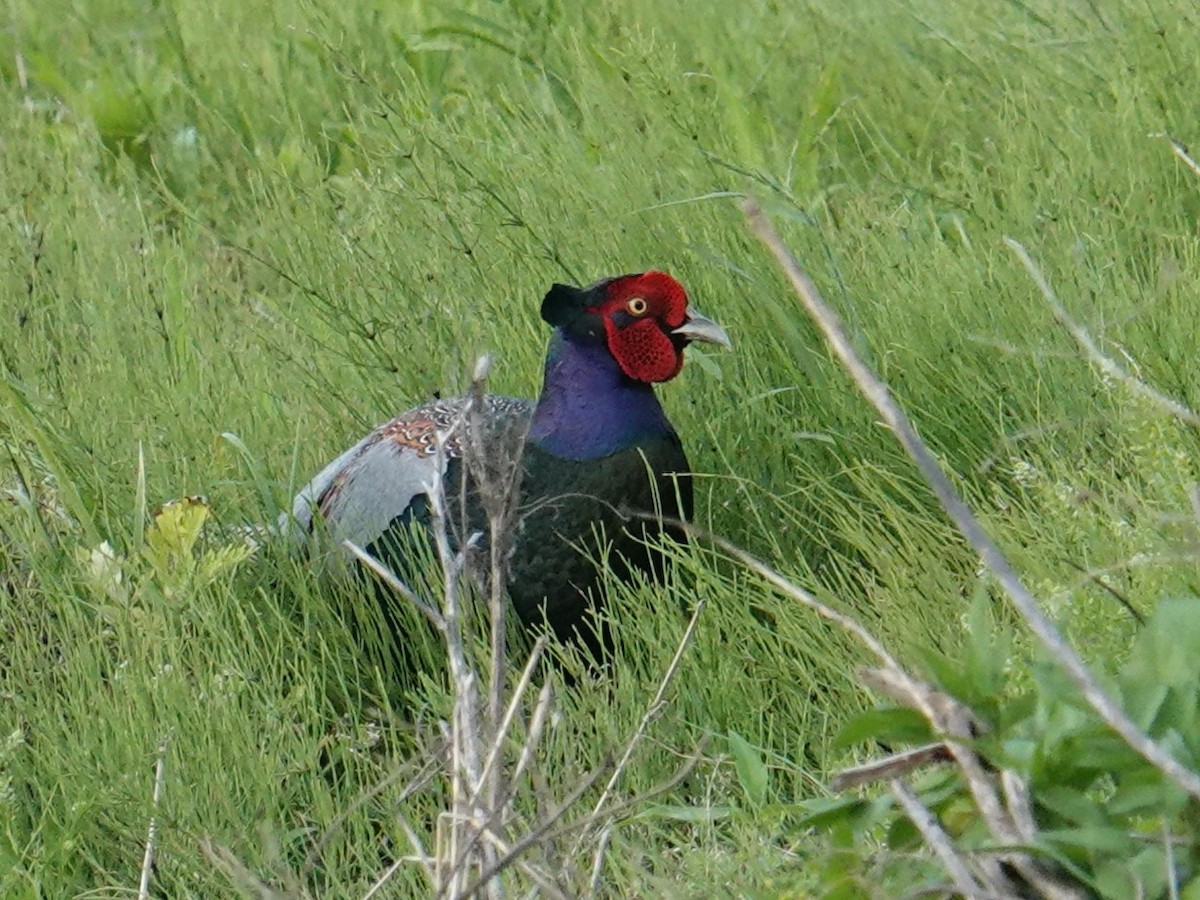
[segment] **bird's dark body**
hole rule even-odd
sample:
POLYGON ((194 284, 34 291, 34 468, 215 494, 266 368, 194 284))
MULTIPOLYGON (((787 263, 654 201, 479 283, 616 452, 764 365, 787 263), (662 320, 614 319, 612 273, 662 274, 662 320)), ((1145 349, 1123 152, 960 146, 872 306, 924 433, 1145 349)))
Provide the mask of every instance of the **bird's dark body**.
MULTIPOLYGON (((661 519, 690 519, 693 511, 693 489, 683 445, 673 431, 602 458, 583 460, 563 459, 523 439, 529 418, 519 413, 491 423, 485 448, 500 447, 505 454, 519 448, 522 470, 506 568, 508 593, 519 617, 526 626, 549 625, 561 640, 581 639, 595 650, 602 642, 587 614, 599 598, 601 572, 596 563, 605 558, 614 577, 624 580, 635 570, 661 581, 666 569, 656 544, 663 530, 661 519)), ((428 498, 422 493, 390 523, 383 536, 367 549, 399 571, 407 571, 412 539, 427 540, 431 518, 428 498)), ((475 486, 463 478, 464 461, 457 456, 449 460, 443 478, 452 544, 464 535, 479 531, 488 541, 487 520, 475 486), (461 500, 465 484, 468 496, 465 506, 461 500), (459 522, 465 508, 467 521, 459 522)), ((681 540, 682 534, 667 526, 668 533, 681 540)))
POLYGON ((609 546, 614 574, 623 580, 633 568, 661 579, 665 567, 654 544, 662 529, 658 522, 631 518, 631 513, 686 520, 692 518, 692 486, 687 461, 678 437, 672 433, 598 460, 574 461, 555 457, 534 446, 527 447, 521 501, 522 517, 513 554, 509 590, 521 620, 531 624, 539 620, 544 609, 547 620, 558 630, 583 617, 587 596, 594 593, 599 577, 595 562, 602 554, 601 537, 609 546))

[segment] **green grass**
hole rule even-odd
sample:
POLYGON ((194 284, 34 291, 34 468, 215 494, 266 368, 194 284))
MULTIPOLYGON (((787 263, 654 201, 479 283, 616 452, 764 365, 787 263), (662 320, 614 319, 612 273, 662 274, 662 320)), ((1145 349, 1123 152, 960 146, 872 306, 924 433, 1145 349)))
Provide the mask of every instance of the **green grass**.
MULTIPOLYGON (((1194 408, 1200 406, 1199 179, 1175 160, 1161 132, 1195 143, 1196 15, 1167 2, 954 4, 682 4, 220 2, 11 0, 0 18, 0 484, 28 483, 44 504, 0 506, 0 718, 0 895, 116 897, 138 885, 158 744, 169 741, 155 888, 160 896, 220 896, 231 883, 200 849, 210 839, 265 877, 300 868, 313 839, 412 750, 404 719, 446 711, 445 691, 433 681, 402 699, 338 620, 336 597, 271 550, 207 579, 165 579, 140 557, 148 507, 202 492, 220 526, 268 519, 312 472, 377 422, 434 393, 459 391, 478 351, 496 352, 493 390, 529 395, 537 388, 545 337, 536 304, 550 282, 664 267, 734 336, 734 354, 692 352, 684 375, 660 391, 703 477, 698 518, 861 618, 902 657, 932 646, 955 655, 966 600, 980 590, 977 567, 896 445, 827 354, 729 195, 755 192, 1015 563, 1092 660, 1121 659, 1135 627, 1120 605, 1077 572, 1178 550, 1195 535, 1185 492, 1197 479, 1196 436, 1100 376, 1080 357, 1001 238, 1014 235, 1040 260, 1065 304, 1117 359, 1194 408), (125 562, 123 587, 88 573, 87 557, 105 540, 125 562)), ((698 547, 672 591, 633 590, 616 601, 624 645, 613 688, 570 693, 545 748, 546 771, 579 776, 634 728, 684 628, 678 602, 701 593, 711 601, 666 709, 621 787, 628 795, 659 782, 702 735, 716 733, 703 766, 665 802, 739 807, 744 813, 703 826, 648 814, 617 831, 610 855, 611 894, 707 894, 715 883, 768 896, 805 876, 780 848, 808 844, 781 819, 748 814, 724 735, 738 731, 770 761, 772 802, 811 797, 848 752, 830 745, 838 726, 869 701, 852 674, 863 657, 850 641, 698 547)), ((346 821, 305 886, 327 896, 360 896, 404 842, 385 794, 346 821)), ((1128 567, 1109 579, 1139 610, 1196 590, 1188 565, 1128 567)), ((439 798, 426 795, 408 810, 423 827, 439 798)), ((419 893, 420 872, 403 869, 401 883, 419 893)))

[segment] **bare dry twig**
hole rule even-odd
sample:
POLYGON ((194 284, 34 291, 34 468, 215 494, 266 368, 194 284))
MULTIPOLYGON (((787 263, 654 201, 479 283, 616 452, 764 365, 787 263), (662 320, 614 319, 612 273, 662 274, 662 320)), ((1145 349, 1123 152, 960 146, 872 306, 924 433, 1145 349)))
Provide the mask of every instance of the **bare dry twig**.
POLYGON ((907 775, 918 769, 938 763, 954 762, 946 742, 938 741, 890 754, 884 757, 842 770, 830 780, 829 787, 833 792, 841 792, 882 781, 891 781, 907 775))
POLYGON ((165 779, 165 763, 167 748, 167 744, 164 740, 158 748, 155 770, 155 776, 152 797, 152 808, 153 812, 150 819, 138 891, 138 900, 149 900, 150 894, 149 888, 153 869, 153 862, 155 850, 157 826, 156 813, 162 797, 165 779))
MULTIPOLYGON (((466 419, 466 467, 476 482, 487 521, 489 537, 488 606, 490 633, 490 666, 487 701, 488 720, 498 746, 501 740, 501 718, 504 713, 506 676, 508 665, 506 641, 507 595, 506 560, 512 548, 512 536, 519 499, 522 470, 523 432, 520 438, 499 446, 488 446, 488 429, 484 417, 485 402, 484 385, 490 371, 492 359, 485 354, 476 361, 466 419)), ((485 773, 485 782, 476 789, 485 791, 487 807, 498 810, 503 791, 499 769, 490 766, 485 773)), ((531 675, 534 663, 531 659, 526 671, 531 675)), ((519 702, 519 696, 514 696, 513 705, 519 702)))
MULTIPOLYGON (((972 747, 973 740, 984 731, 984 726, 970 709, 953 697, 922 681, 890 669, 865 670, 861 675, 875 690, 922 714, 936 730, 948 738, 944 745, 956 764, 979 813, 995 841, 1004 847, 1018 847, 1032 842, 1023 827, 1028 810, 1023 806, 1013 807, 1012 800, 1024 801, 1027 794, 1017 790, 1021 785, 1012 772, 1004 794, 1009 803, 1002 802, 995 777, 972 747)), ((1061 883, 1029 854, 1018 850, 1008 850, 991 859, 977 859, 977 867, 988 886, 988 896, 1019 893, 1008 884, 1009 880, 998 864, 1001 860, 1010 866, 1029 884, 1050 900, 1082 900, 1083 893, 1061 883)))
POLYGON ((965 860, 960 857, 950 838, 929 811, 907 785, 898 780, 892 780, 889 786, 892 793, 907 816, 936 855, 958 891, 968 900, 981 900, 985 897, 996 897, 996 885, 986 892, 971 873, 965 860))
POLYGON ((1184 144, 1173 137, 1165 134, 1163 136, 1168 140, 1176 157, 1182 161, 1184 165, 1192 171, 1195 175, 1200 176, 1200 166, 1190 154, 1184 144))
POLYGON ((982 762, 969 745, 982 730, 981 724, 971 710, 949 695, 918 679, 893 669, 864 670, 860 677, 878 692, 922 714, 935 730, 947 738, 945 746, 958 766, 980 814, 997 841, 1005 845, 1018 844, 1019 836, 999 797, 992 779, 982 762))
POLYGON ((660 681, 654 697, 648 705, 636 729, 627 742, 620 758, 593 809, 594 815, 602 810, 651 722, 661 714, 667 691, 674 678, 685 652, 692 640, 701 615, 707 604, 707 598, 701 598, 697 603, 690 620, 672 658, 660 681))
POLYGON ((1077 343, 1091 362, 1105 374, 1124 385, 1134 393, 1148 400, 1168 414, 1194 427, 1200 427, 1200 416, 1184 404, 1164 394, 1127 371, 1123 366, 1102 351, 1085 328, 1074 320, 1061 304, 1039 268, 1022 245, 1014 239, 1005 237, 1004 241, 1015 253, 1044 297, 1055 317, 1077 343))
MULTIPOLYGON (((469 547, 477 541, 473 534, 456 553, 450 542, 451 521, 448 513, 443 473, 446 465, 445 444, 455 432, 468 427, 468 418, 474 402, 473 396, 448 431, 437 435, 436 460, 426 492, 431 512, 431 523, 438 560, 445 575, 441 614, 446 626, 443 633, 453 690, 453 706, 450 725, 451 740, 450 809, 439 821, 445 828, 446 846, 439 848, 437 894, 455 898, 463 896, 472 865, 471 850, 479 844, 476 824, 492 819, 476 800, 475 786, 480 783, 482 741, 479 718, 480 707, 476 674, 467 656, 461 613, 461 577, 465 569, 469 547)), ((493 844, 482 842, 478 866, 490 868, 495 866, 496 854, 493 844)), ((498 881, 488 881, 487 896, 499 898, 502 894, 498 881)))

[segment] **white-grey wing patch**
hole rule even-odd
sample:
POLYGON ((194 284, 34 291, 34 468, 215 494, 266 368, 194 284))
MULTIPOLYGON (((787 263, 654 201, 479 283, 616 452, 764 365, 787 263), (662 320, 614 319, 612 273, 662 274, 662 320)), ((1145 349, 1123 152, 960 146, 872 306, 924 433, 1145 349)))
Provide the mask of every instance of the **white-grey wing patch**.
POLYGON ((280 517, 279 528, 281 534, 290 534, 296 541, 302 541, 312 529, 314 512, 322 497, 330 488, 343 470, 371 443, 377 439, 376 433, 372 433, 324 467, 294 498, 290 518, 286 512, 280 517))
MULTIPOLYGON (((433 480, 439 461, 437 456, 426 456, 410 448, 386 441, 379 441, 366 448, 335 478, 317 504, 328 536, 339 547, 345 539, 365 548, 380 538, 394 519, 402 515, 416 498, 424 493, 433 480)), ((445 459, 440 462, 444 473, 445 459)))

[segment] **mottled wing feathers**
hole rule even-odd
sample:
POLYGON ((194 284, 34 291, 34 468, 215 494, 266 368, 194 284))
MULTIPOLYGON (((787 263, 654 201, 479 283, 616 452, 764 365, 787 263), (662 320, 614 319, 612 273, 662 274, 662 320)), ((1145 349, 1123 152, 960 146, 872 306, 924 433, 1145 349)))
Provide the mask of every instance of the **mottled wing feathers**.
MULTIPOLYGON (((379 441, 392 443, 399 448, 411 450, 421 456, 433 457, 437 452, 437 434, 442 433, 444 452, 447 458, 459 458, 462 454, 462 439, 467 424, 463 417, 465 398, 454 398, 446 400, 436 400, 414 409, 379 427, 374 434, 379 441)), ((485 396, 484 401, 484 418, 490 425, 524 418, 532 412, 532 401, 500 396, 485 396)))
MULTIPOLYGON (((462 438, 467 424, 463 398, 433 401, 407 412, 381 426, 322 470, 295 498, 291 517, 304 534, 314 531, 316 515, 323 519, 331 541, 339 547, 345 539, 365 548, 382 536, 393 521, 405 515, 415 499, 423 494, 437 472, 439 434, 444 454, 441 462, 462 456, 462 438)), ((523 423, 532 412, 532 402, 513 398, 489 396, 485 400, 484 417, 489 427, 523 423)))

